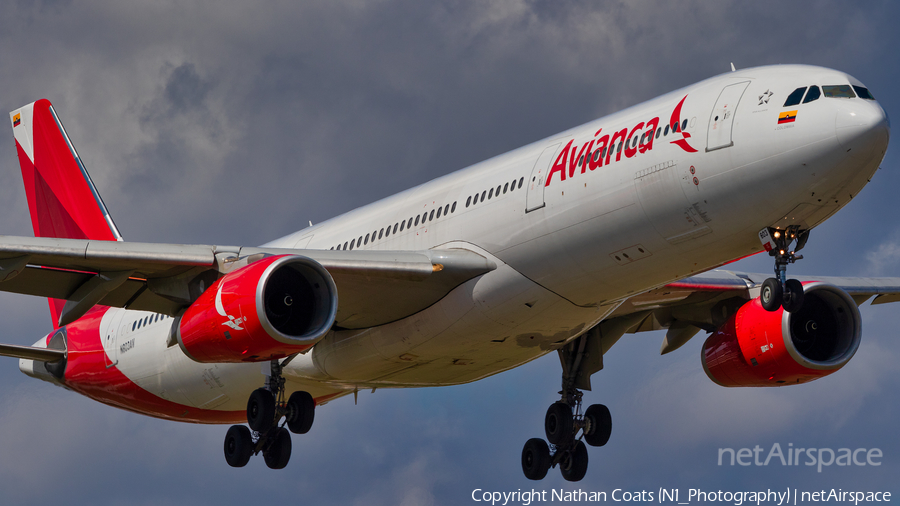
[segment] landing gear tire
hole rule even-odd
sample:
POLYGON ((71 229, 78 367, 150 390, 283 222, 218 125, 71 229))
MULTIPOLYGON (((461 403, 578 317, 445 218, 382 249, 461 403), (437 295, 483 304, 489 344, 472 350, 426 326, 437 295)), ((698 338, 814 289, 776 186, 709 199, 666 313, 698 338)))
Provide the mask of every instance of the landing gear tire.
POLYGON ((767 311, 772 312, 776 311, 781 307, 783 299, 783 294, 781 284, 776 278, 768 278, 763 283, 760 292, 760 301, 763 308, 767 311))
POLYGON ((802 307, 804 298, 804 289, 801 282, 795 279, 788 279, 785 283, 785 291, 783 295, 783 301, 782 306, 785 311, 792 313, 797 311, 802 307))
POLYGON ((589 446, 597 447, 605 445, 608 441, 611 435, 612 423, 610 411, 604 404, 595 404, 588 407, 584 415, 586 426, 584 430, 584 440, 589 446))
POLYGON ((290 459, 292 447, 291 439, 289 431, 283 427, 272 428, 272 434, 268 434, 272 440, 269 447, 264 450, 263 454, 266 465, 271 469, 283 469, 288 463, 290 459))
POLYGON ((545 431, 547 439, 551 444, 556 445, 562 444, 571 438, 574 431, 574 424, 572 412, 572 408, 568 405, 562 402, 556 402, 549 407, 545 416, 545 431))
POLYGON ((224 452, 227 463, 232 467, 244 467, 249 461, 254 449, 251 432, 248 428, 242 425, 234 425, 227 431, 224 443, 224 452))
POLYGON ((247 414, 248 424, 253 431, 260 432, 265 432, 273 425, 276 409, 275 398, 272 392, 264 388, 259 388, 252 393, 248 401, 247 408, 247 414))
POLYGON ((315 402, 310 394, 304 391, 293 392, 290 397, 287 403, 287 425, 290 431, 295 434, 305 434, 310 430, 314 421, 315 409, 315 402))
POLYGON ((576 482, 582 480, 586 473, 588 465, 588 456, 585 444, 581 441, 577 441, 573 449, 567 451, 560 463, 560 470, 564 479, 571 482, 576 482))
POLYGON ((521 458, 523 471, 526 477, 531 480, 542 480, 546 475, 551 465, 551 459, 548 446, 546 442, 539 438, 532 438, 527 441, 523 449, 521 458))

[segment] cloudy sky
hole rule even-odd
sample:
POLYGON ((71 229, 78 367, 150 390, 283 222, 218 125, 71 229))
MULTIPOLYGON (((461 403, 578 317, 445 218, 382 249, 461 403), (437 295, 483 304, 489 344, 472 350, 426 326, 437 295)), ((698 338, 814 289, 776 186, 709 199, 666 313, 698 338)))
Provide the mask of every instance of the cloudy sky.
MULTIPOLYGON (((0 5, 0 110, 8 111, 42 97, 52 100, 126 240, 256 245, 508 150, 729 69, 779 63, 808 63, 845 70, 866 83, 891 116, 900 115, 897 23, 900 9, 896 2, 735 2, 387 1, 149 2, 17 0, 0 5)), ((554 469, 540 484, 523 478, 518 459, 525 439, 542 436, 543 414, 559 386, 559 360, 552 354, 516 370, 471 385, 429 390, 385 391, 339 400, 319 411, 311 434, 294 438, 293 458, 285 471, 271 472, 258 457, 242 470, 229 469, 221 455, 225 427, 174 424, 122 412, 20 374, 15 359, 0 359, 0 502, 7 504, 235 504, 265 498, 289 504, 471 504, 471 490, 572 489, 554 469)), ((897 439, 900 345, 898 307, 864 307, 864 340, 854 360, 837 374, 809 385, 778 389, 724 389, 707 380, 698 359, 702 337, 663 358, 658 353, 662 333, 628 336, 611 351, 586 400, 608 404, 615 420, 609 445, 592 451, 588 477, 578 486, 587 490, 691 488, 710 490, 825 489, 900 491, 900 444, 897 439), (716 449, 773 445, 802 447, 881 448, 882 466, 849 468, 718 467, 716 449)), ((894 147, 870 185, 840 213, 813 233, 803 260, 790 271, 803 274, 900 276, 899 155, 894 147)), ((10 131, 0 146, 0 233, 30 236, 31 227, 10 131)), ((1 341, 28 345, 51 329, 45 300, 0 293, 1 341)), ((769 273, 768 258, 740 262, 735 269, 769 273)))

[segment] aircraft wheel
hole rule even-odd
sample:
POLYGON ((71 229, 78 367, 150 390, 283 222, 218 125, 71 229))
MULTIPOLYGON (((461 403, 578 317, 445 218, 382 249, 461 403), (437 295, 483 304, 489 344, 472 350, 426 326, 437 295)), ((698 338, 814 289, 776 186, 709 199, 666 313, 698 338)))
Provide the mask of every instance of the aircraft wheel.
POLYGON ((584 440, 588 445, 596 447, 605 445, 610 438, 612 425, 610 410, 604 404, 595 404, 588 407, 584 414, 584 418, 588 423, 588 429, 584 433, 584 440))
POLYGON ((767 278, 762 285, 760 293, 760 301, 763 308, 770 312, 776 311, 781 305, 783 300, 782 289, 780 282, 774 278, 767 278))
POLYGON ((265 462, 268 467, 272 469, 283 469, 288 463, 290 459, 292 447, 291 439, 289 431, 283 427, 272 428, 273 434, 270 435, 273 439, 270 446, 263 453, 265 462))
POLYGON ((292 393, 287 403, 288 413, 287 425, 290 431, 295 434, 304 434, 308 432, 313 424, 315 411, 315 403, 312 397, 308 392, 302 391, 292 393))
POLYGON ((588 456, 585 444, 581 441, 578 441, 572 450, 567 451, 560 463, 560 467, 561 473, 564 479, 571 482, 576 482, 582 480, 586 473, 588 465, 588 456))
POLYGON ((526 477, 531 480, 541 480, 546 476, 551 464, 551 460, 547 443, 543 440, 539 438, 532 438, 527 441, 524 446, 521 459, 523 471, 526 477))
POLYGON ((802 283, 795 279, 788 279, 785 284, 787 292, 785 295, 783 305, 784 310, 792 313, 797 311, 802 307, 804 298, 804 289, 802 283))
POLYGON ((572 435, 574 428, 572 410, 570 406, 561 402, 556 402, 549 407, 545 417, 545 431, 547 439, 551 444, 558 445, 568 440, 572 435))
POLYGON ((247 410, 247 417, 249 426, 253 431, 264 432, 268 430, 273 425, 276 409, 274 396, 271 391, 264 388, 259 388, 252 393, 248 401, 247 410))
POLYGON ((227 432, 224 443, 224 451, 226 462, 232 467, 243 467, 248 463, 253 451, 253 443, 250 430, 246 427, 242 425, 232 425, 227 432))

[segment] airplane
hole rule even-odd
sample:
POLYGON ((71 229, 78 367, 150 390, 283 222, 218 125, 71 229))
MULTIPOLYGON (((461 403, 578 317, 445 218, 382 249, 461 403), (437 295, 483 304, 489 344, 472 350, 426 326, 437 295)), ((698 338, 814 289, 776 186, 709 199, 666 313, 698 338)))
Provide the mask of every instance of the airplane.
POLYGON ((0 290, 48 298, 54 329, 31 346, 1 345, 0 354, 17 358, 22 372, 117 408, 164 419, 189 423, 230 424, 222 447, 228 466, 241 467, 261 453, 268 468, 284 469, 291 456, 291 435, 310 432, 318 407, 363 389, 428 387, 469 383, 506 371, 556 351, 562 365, 560 398, 544 414, 545 437, 526 441, 520 462, 526 478, 539 481, 555 466, 567 481, 580 481, 588 470, 587 446, 604 446, 612 434, 612 415, 604 404, 583 405, 583 396, 611 347, 627 333, 667 329, 660 352, 673 352, 701 331, 709 333, 701 351, 701 365, 711 380, 724 387, 773 387, 806 383, 840 370, 853 356, 861 342, 860 304, 900 301, 900 278, 787 277, 787 266, 799 260, 810 231, 846 205, 872 179, 888 148, 890 127, 886 113, 863 83, 843 72, 815 66, 779 65, 735 70, 671 92, 436 179, 257 247, 125 242, 51 103, 43 99, 9 113, 35 237, 0 236, 0 290), (722 266, 762 251, 772 256, 774 275, 733 272, 722 266))

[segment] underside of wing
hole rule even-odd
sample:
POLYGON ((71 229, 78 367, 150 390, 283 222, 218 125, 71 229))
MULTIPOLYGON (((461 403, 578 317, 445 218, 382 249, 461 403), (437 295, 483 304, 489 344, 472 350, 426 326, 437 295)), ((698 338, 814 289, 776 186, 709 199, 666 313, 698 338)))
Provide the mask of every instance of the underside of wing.
POLYGON ((339 294, 339 305, 335 325, 342 328, 363 328, 391 322, 418 312, 436 302, 461 283, 496 268, 492 262, 471 251, 459 249, 412 252, 304 250, 144 243, 2 236, 0 240, 0 290, 66 300, 66 307, 60 319, 60 325, 78 318, 95 305, 100 305, 150 311, 177 316, 221 276, 237 268, 272 255, 297 255, 311 259, 323 266, 333 278, 339 294))

